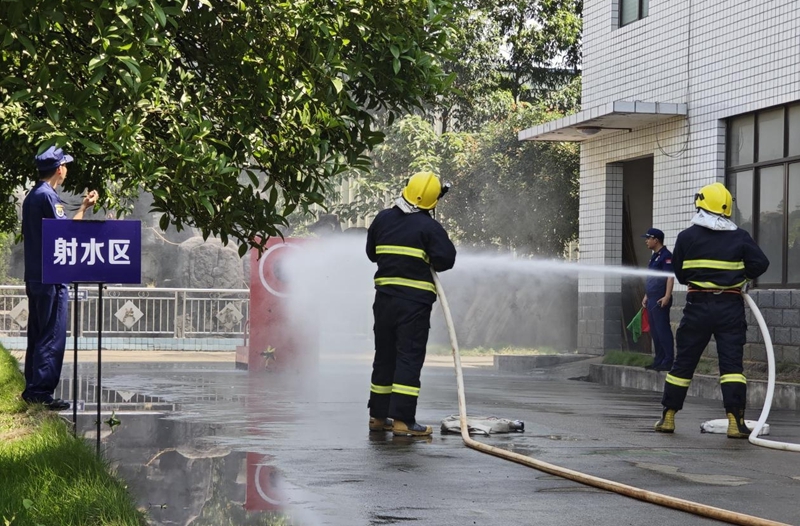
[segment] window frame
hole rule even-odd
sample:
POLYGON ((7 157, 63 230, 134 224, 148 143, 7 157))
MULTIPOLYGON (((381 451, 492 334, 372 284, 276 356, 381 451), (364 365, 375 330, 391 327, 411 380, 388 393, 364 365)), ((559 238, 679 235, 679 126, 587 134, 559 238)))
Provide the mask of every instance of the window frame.
POLYGON ((648 14, 649 12, 649 0, 621 0, 617 0, 618 18, 617 22, 618 28, 622 28, 641 20, 646 17, 643 15, 644 9, 644 5, 646 1, 648 4, 648 14), (637 3, 637 17, 633 20, 623 24, 623 4, 626 2, 635 2, 637 3))
POLYGON ((759 280, 755 281, 757 285, 773 289, 800 289, 800 282, 788 282, 789 256, 789 212, 787 208, 789 201, 789 187, 790 165, 800 163, 800 154, 789 156, 790 140, 790 108, 799 107, 800 102, 793 102, 733 116, 725 120, 726 125, 725 144, 725 177, 726 185, 730 188, 732 177, 741 172, 752 171, 752 182, 753 188, 750 205, 752 212, 752 234, 755 241, 759 244, 759 231, 761 211, 760 207, 761 189, 761 171, 765 168, 782 166, 783 170, 783 200, 785 204, 783 212, 783 226, 781 246, 781 275, 780 282, 763 283, 759 280), (783 109, 783 157, 766 161, 759 161, 759 114, 777 109, 783 109), (739 118, 753 116, 753 134, 752 155, 753 163, 731 166, 732 151, 730 147, 732 143, 731 136, 733 130, 732 121, 739 118))

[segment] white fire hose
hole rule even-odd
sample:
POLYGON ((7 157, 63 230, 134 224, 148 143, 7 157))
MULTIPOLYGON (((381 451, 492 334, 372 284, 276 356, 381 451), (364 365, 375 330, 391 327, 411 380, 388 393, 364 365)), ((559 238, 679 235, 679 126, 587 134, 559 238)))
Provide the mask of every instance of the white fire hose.
MULTIPOLYGON (((787 524, 735 512, 661 494, 593 476, 558 466, 500 448, 478 442, 469 436, 463 377, 459 350, 453 322, 448 303, 442 285, 436 272, 432 271, 434 281, 447 326, 454 359, 457 383, 459 414, 461 426, 461 435, 464 442, 470 448, 528 466, 543 472, 558 476, 590 486, 613 492, 639 500, 734 524, 748 526, 789 526, 787 524)), ((768 334, 760 314, 756 308, 753 312, 758 312, 757 317, 767 340, 768 334)), ((758 424, 750 438, 751 442, 759 429, 758 424)), ((766 420, 766 413, 762 413, 759 424, 766 420)), ((774 363, 771 370, 774 371, 774 363)), ((756 440, 767 442, 761 439, 756 440)), ((771 343, 769 347, 771 353, 771 343)))
POLYGON ((770 335, 767 328, 765 321, 758 307, 748 294, 744 293, 744 297, 755 317, 763 336, 766 349, 768 368, 768 385, 763 408, 760 416, 753 430, 749 436, 749 442, 755 445, 787 451, 800 452, 800 444, 795 444, 764 439, 758 436, 767 420, 773 399, 776 373, 775 372, 775 366, 774 351, 770 335))

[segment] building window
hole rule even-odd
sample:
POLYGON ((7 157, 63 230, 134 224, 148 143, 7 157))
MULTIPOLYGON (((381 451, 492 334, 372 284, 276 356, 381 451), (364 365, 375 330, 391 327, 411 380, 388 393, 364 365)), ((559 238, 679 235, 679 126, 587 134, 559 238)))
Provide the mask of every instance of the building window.
POLYGON ((770 260, 770 268, 757 280, 760 287, 800 288, 800 102, 735 117, 727 121, 727 184, 735 199, 733 217, 739 226, 750 233, 770 260))
POLYGON ((619 28, 628 24, 647 17, 649 12, 649 0, 618 0, 619 18, 619 28))

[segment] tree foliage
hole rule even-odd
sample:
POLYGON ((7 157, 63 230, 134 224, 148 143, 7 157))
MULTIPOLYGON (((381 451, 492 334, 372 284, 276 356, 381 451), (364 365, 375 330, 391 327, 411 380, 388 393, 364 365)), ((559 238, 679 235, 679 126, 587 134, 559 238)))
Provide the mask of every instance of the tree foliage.
POLYGON ((520 142, 517 135, 519 130, 560 117, 542 105, 516 104, 510 92, 497 92, 487 106, 495 109, 495 119, 477 132, 448 132, 437 136, 431 123, 421 116, 408 116, 389 128, 386 141, 374 151, 374 170, 358 178, 358 197, 351 203, 333 206, 333 210, 346 220, 371 215, 388 201, 398 196, 408 176, 419 170, 432 170, 454 186, 437 207, 438 217, 456 241, 463 245, 512 249, 522 254, 556 257, 562 256, 565 244, 577 235, 579 154, 576 145, 559 143, 520 142))
MULTIPOLYGON (((453 58, 445 62, 445 69, 454 75, 454 90, 440 99, 437 109, 444 131, 459 130, 478 131, 485 121, 479 113, 489 96, 498 91, 509 91, 516 102, 540 103, 554 92, 560 92, 578 77, 581 56, 582 0, 465 0, 455 20, 457 29, 451 42, 453 58)), ((575 109, 559 105, 559 111, 569 111, 575 109)))
POLYGON ((448 0, 201 0, 185 3, 174 0, 8 0, 0 3, 0 141, 0 231, 14 228, 13 193, 33 171, 32 155, 56 143, 75 155, 65 187, 76 192, 87 187, 101 189, 106 205, 118 208, 126 197, 146 191, 154 195, 154 210, 161 213, 161 226, 198 226, 204 234, 237 239, 245 250, 256 236, 273 236, 293 211, 323 201, 323 183, 348 167, 367 167, 366 153, 382 141, 383 134, 374 127, 374 115, 380 114, 389 121, 446 93, 448 81, 438 62, 450 36, 452 3, 448 0))
POLYGON ((345 174, 357 188, 355 200, 339 206, 333 197, 329 202, 345 219, 366 218, 398 195, 407 177, 418 170, 431 169, 453 184, 453 188, 437 209, 441 220, 460 243, 484 247, 501 247, 522 253, 561 257, 565 243, 577 237, 579 156, 576 145, 517 141, 520 130, 579 110, 581 85, 579 71, 582 0, 465 0, 456 15, 450 58, 443 63, 446 71, 454 76, 453 90, 420 115, 409 116, 386 128, 386 141, 372 152, 373 170, 367 174, 345 174), (442 133, 437 135, 434 124, 441 127, 442 133))
POLYGON ((452 182, 453 186, 438 208, 443 225, 463 244, 479 247, 494 247, 514 250, 522 254, 560 258, 567 242, 576 237, 578 224, 578 195, 579 151, 575 144, 519 141, 518 134, 521 130, 561 116, 525 103, 510 106, 504 118, 488 124, 477 134, 455 134, 445 139, 446 157, 452 161, 441 165, 440 173, 443 178, 452 182))

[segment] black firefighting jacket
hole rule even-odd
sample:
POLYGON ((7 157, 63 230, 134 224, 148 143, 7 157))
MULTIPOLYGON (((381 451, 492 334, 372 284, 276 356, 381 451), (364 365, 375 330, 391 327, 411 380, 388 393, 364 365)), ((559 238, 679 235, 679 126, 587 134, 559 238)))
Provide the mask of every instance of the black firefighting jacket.
POLYGON ((733 231, 723 231, 713 230, 697 225, 692 225, 678 235, 673 252, 672 265, 677 280, 691 289, 711 289, 715 290, 738 289, 748 280, 752 280, 763 274, 769 266, 769 260, 763 252, 756 244, 748 232, 740 228, 733 231))
POLYGON ((430 270, 431 267, 438 272, 451 269, 455 263, 456 249, 442 226, 425 211, 406 214, 396 206, 380 212, 369 227, 366 248, 367 255, 371 261, 378 263, 378 269, 375 275, 375 290, 391 295, 428 304, 434 303, 436 299, 436 290, 430 270))

